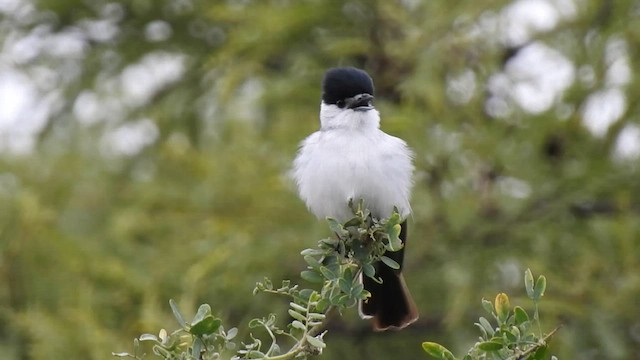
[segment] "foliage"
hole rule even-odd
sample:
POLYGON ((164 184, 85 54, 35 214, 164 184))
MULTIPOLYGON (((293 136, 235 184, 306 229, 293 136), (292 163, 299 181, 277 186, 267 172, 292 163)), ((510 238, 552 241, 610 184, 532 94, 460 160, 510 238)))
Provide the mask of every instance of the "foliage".
MULTIPOLYGON (((534 303, 535 309, 532 319, 522 307, 516 306, 512 308, 508 296, 504 293, 499 293, 496 297, 494 303, 484 299, 482 301, 482 306, 493 318, 498 323, 495 327, 484 317, 480 317, 476 325, 481 333, 480 338, 461 360, 496 360, 500 359, 513 360, 541 360, 546 358, 548 351, 548 342, 555 333, 558 327, 545 335, 541 331, 538 305, 546 289, 546 278, 541 275, 537 280, 534 287, 533 276, 528 268, 524 276, 527 295, 534 303)), ((423 342, 422 346, 425 352, 435 358, 442 360, 453 360, 457 359, 452 352, 440 344, 432 342, 423 342)), ((551 360, 556 360, 556 356, 551 356, 551 360)))
MULTIPOLYGON (((424 356, 418 344, 427 338, 445 345, 457 354, 470 349, 476 295, 499 289, 512 295, 520 286, 520 274, 528 267, 545 274, 554 287, 554 301, 545 301, 543 325, 563 323, 550 346, 561 359, 630 359, 640 346, 640 327, 637 300, 640 296, 640 190, 638 158, 619 144, 635 142, 640 116, 640 70, 638 11, 636 0, 497 0, 475 1, 368 0, 230 1, 190 0, 27 0, 0 2, 0 74, 11 68, 34 86, 28 91, 39 99, 11 123, 0 127, 0 351, 5 359, 106 359, 114 349, 124 349, 134 336, 171 322, 164 305, 173 296, 183 309, 197 309, 201 303, 217 304, 222 323, 241 324, 274 311, 280 320, 287 314, 276 298, 245 296, 266 271, 275 279, 293 279, 305 261, 297 255, 308 239, 326 237, 324 226, 305 211, 286 175, 300 140, 316 129, 322 71, 337 64, 364 67, 373 77, 383 130, 406 140, 415 152, 416 173, 404 274, 422 318, 403 332, 375 334, 348 312, 330 325, 331 344, 322 355, 328 359, 412 359, 424 356), (524 21, 519 28, 509 20, 523 4, 534 4, 545 21, 524 21), (139 125, 149 137, 131 151, 130 131, 139 125), (555 76, 558 63, 534 55, 540 50, 567 65, 566 79, 555 76), (593 128, 593 109, 609 121, 593 128), (13 142, 31 150, 14 153, 5 149, 13 142), (554 87, 566 80, 567 88, 554 87)), ((13 106, 13 92, 1 91, 1 117, 13 106)), ((0 75, 2 89, 10 78, 0 75)), ((236 338, 249 338, 241 328, 236 338)))
POLYGON ((319 290, 308 288, 301 289, 288 280, 284 280, 281 287, 275 288, 269 278, 257 283, 254 293, 267 293, 280 295, 290 298, 288 313, 290 321, 285 330, 277 326, 276 315, 272 313, 263 318, 255 318, 249 321, 248 328, 266 332, 270 343, 267 350, 263 349, 263 341, 251 334, 248 342, 242 342, 241 348, 235 351, 237 345, 233 340, 239 331, 236 327, 225 331, 221 319, 214 317, 208 304, 201 305, 192 321, 187 322, 174 301, 170 301, 171 308, 180 328, 168 334, 165 329, 161 329, 158 336, 146 333, 134 340, 134 353, 113 353, 114 357, 129 357, 140 360, 145 355, 140 353, 140 342, 153 342, 153 353, 162 359, 210 359, 227 358, 230 351, 236 352, 231 359, 263 359, 268 360, 301 359, 311 355, 321 354, 326 345, 324 339, 327 315, 335 310, 341 314, 346 310, 355 307, 359 301, 365 300, 371 295, 362 285, 361 276, 366 276, 378 281, 373 264, 381 261, 396 269, 400 265, 384 255, 386 251, 398 251, 403 247, 399 237, 400 229, 400 216, 396 210, 388 219, 374 219, 361 201, 357 204, 349 203, 355 216, 343 224, 329 218, 329 225, 335 236, 320 241, 317 249, 306 249, 301 253, 308 266, 300 275, 302 279, 322 285, 319 290), (293 341, 293 345, 284 352, 277 338, 283 338, 293 341))

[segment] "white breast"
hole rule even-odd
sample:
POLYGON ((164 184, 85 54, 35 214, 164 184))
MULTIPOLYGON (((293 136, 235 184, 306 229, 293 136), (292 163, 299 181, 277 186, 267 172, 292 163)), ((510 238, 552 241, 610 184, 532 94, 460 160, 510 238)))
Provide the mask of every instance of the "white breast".
POLYGON ((412 153, 403 140, 384 133, 375 126, 357 126, 329 128, 316 132, 303 141, 298 154, 294 162, 293 177, 297 183, 300 196, 312 212, 320 218, 331 217, 344 221, 354 216, 348 206, 349 199, 356 201, 362 199, 373 215, 379 218, 389 217, 395 205, 404 219, 410 214, 409 198, 412 185, 412 153))

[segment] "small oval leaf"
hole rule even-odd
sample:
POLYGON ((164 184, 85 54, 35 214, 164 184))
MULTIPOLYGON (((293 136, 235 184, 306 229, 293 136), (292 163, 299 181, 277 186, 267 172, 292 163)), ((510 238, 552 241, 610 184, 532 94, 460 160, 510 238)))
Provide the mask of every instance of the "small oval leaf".
POLYGON ((540 275, 536 282, 534 293, 533 297, 534 301, 539 301, 544 294, 544 293, 546 289, 546 277, 542 275, 540 275))
POLYGON ((192 325, 201 321, 207 316, 211 315, 211 307, 207 304, 201 304, 197 312, 192 321, 191 320, 192 325))
POLYGON ((483 317, 481 317, 480 316, 479 321, 481 325, 486 331, 490 336, 493 336, 495 332, 495 330, 491 325, 487 319, 483 317))
POLYGON ((293 328, 295 328, 303 331, 307 329, 306 328, 305 325, 301 322, 297 320, 294 320, 291 324, 293 328))
POLYGON ((307 270, 301 272, 300 276, 305 280, 312 283, 323 283, 324 280, 322 276, 315 271, 307 270))
POLYGON ((337 278, 336 274, 327 267, 321 266, 319 269, 322 275, 323 276, 327 279, 330 280, 334 280, 337 278))
POLYGON ((514 313, 515 321, 516 325, 520 325, 527 321, 529 321, 529 317, 525 310, 521 307, 519 306, 515 306, 514 309, 514 313))
POLYGON ((441 345, 433 342, 423 342, 422 345, 423 350, 429 355, 438 359, 445 360, 455 360, 455 358, 451 352, 448 349, 441 345))
POLYGON ((534 282, 532 273, 530 269, 525 270, 525 279, 524 277, 526 291, 529 298, 534 299, 534 282))
POLYGON ((490 301, 483 298, 482 301, 482 305, 485 310, 486 311, 490 314, 493 314, 494 310, 493 308, 493 304, 490 301))
POLYGON ((201 353, 204 346, 204 345, 201 339, 199 338, 195 338, 192 349, 192 354, 191 354, 194 359, 200 359, 201 357, 201 353))
POLYGON ((351 291, 351 282, 349 282, 343 278, 339 278, 338 281, 338 285, 341 291, 345 293, 350 293, 351 291))
POLYGON ((306 335, 306 339, 309 344, 317 348, 325 348, 326 346, 326 344, 320 338, 311 336, 312 335, 306 335))
POLYGON ((207 315, 205 318, 198 322, 193 324, 189 330, 190 333, 197 336, 208 335, 213 333, 219 329, 221 325, 222 321, 219 319, 215 318, 211 315, 207 315))
POLYGON ((396 270, 400 269, 400 265, 394 260, 386 256, 383 256, 379 259, 381 259, 381 261, 389 267, 395 270, 396 270))
POLYGON ((477 348, 483 351, 490 352, 497 351, 503 348, 505 346, 501 343, 492 341, 485 341, 487 342, 482 342, 478 344, 477 343, 477 348))
POLYGON ((139 338, 140 341, 154 341, 159 342, 159 340, 157 336, 152 334, 145 333, 145 334, 140 335, 139 338))
POLYGON ((289 305, 295 310, 301 313, 306 313, 308 309, 294 302, 290 302, 290 304, 289 305))
POLYGON ((373 278, 375 275, 375 271, 376 273, 374 266, 368 263, 362 265, 362 268, 364 275, 370 278, 373 278))
POLYGON ((236 327, 232 327, 234 328, 229 329, 226 335, 226 339, 229 340, 231 340, 236 337, 238 333, 238 329, 236 327))
POLYGON ((171 308, 174 316, 182 328, 185 329, 187 328, 186 322, 179 310, 176 302, 172 299, 170 299, 169 302, 171 308))
POLYGON ((305 321, 306 323, 306 317, 299 313, 291 309, 289 309, 288 312, 291 317, 304 323, 305 321))
POLYGON ((299 253, 304 256, 316 256, 325 254, 325 251, 324 251, 320 249, 313 249, 309 248, 304 250, 299 253))
POLYGON ((318 269, 321 265, 319 261, 314 257, 309 255, 307 255, 303 257, 305 261, 310 267, 314 269, 318 269))

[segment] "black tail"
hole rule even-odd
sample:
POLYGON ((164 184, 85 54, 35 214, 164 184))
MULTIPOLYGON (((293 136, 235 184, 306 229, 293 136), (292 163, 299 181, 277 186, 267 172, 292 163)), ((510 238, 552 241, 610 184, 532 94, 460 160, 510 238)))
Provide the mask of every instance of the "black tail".
POLYGON ((400 238, 404 245, 403 249, 397 252, 390 252, 385 255, 395 260, 400 265, 400 269, 395 270, 380 262, 376 266, 376 277, 382 278, 382 285, 363 275, 363 282, 364 288, 370 292, 371 296, 367 301, 360 304, 361 315, 364 317, 373 317, 373 330, 382 331, 389 329, 402 329, 417 320, 418 316, 418 312, 416 306, 406 285, 401 271, 404 255, 404 249, 406 248, 407 226, 406 221, 401 224, 401 229, 400 238))

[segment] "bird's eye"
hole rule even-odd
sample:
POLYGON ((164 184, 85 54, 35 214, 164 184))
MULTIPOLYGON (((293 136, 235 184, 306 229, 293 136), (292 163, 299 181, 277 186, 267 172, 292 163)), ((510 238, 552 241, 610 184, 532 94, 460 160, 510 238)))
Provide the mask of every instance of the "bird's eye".
POLYGON ((343 100, 338 100, 336 103, 336 104, 339 108, 343 108, 345 105, 345 101, 343 100))

